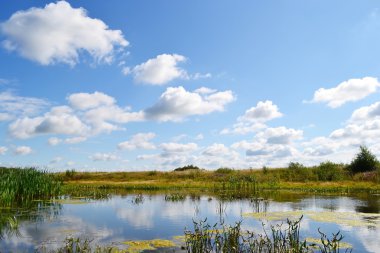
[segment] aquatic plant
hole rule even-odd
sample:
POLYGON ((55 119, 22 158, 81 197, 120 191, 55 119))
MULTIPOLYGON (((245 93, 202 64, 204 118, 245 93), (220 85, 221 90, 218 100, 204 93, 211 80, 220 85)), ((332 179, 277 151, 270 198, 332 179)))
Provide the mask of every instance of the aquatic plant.
MULTIPOLYGON (((273 225, 270 226, 270 231, 267 230, 263 223, 263 234, 257 234, 251 231, 243 231, 241 228, 241 222, 237 222, 233 225, 216 224, 212 226, 207 223, 207 219, 198 222, 193 221, 194 227, 192 231, 185 229, 185 248, 188 253, 200 253, 209 252, 222 253, 226 252, 233 253, 253 253, 257 252, 282 253, 305 253, 314 252, 312 247, 317 245, 309 242, 305 239, 301 239, 300 232, 301 217, 294 221, 288 219, 286 223, 287 227, 283 228, 283 224, 273 225)), ((330 239, 320 231, 321 236, 320 245, 316 252, 327 253, 335 253, 339 252, 340 246, 339 244, 343 237, 339 232, 330 239)), ((347 252, 352 249, 346 249, 347 252)))
POLYGON ((186 195, 184 195, 177 193, 172 193, 174 194, 169 194, 165 195, 164 200, 165 198, 165 201, 175 202, 184 201, 186 199, 186 195))
POLYGON ((48 198, 59 194, 61 187, 61 181, 56 179, 53 175, 48 173, 45 171, 41 171, 34 168, 27 168, 23 169, 19 168, 0 168, 0 203, 4 204, 9 205, 14 202, 22 202, 38 198, 48 198))

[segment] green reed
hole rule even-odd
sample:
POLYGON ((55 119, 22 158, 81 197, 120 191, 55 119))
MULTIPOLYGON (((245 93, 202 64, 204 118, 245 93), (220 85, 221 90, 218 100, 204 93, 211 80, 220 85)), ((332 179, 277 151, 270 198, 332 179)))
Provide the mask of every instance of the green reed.
MULTIPOLYGON (((269 232, 263 225, 263 234, 257 234, 251 231, 243 231, 241 228, 241 222, 238 222, 233 225, 226 225, 217 223, 212 226, 207 223, 207 219, 199 222, 193 221, 194 227, 193 231, 185 230, 185 248, 188 253, 205 253, 209 252, 218 253, 257 253, 261 252, 276 253, 307 253, 311 252, 332 253, 336 253, 340 252, 339 242, 344 238, 340 233, 334 234, 332 238, 327 238, 326 235, 319 231, 321 236, 321 245, 316 245, 312 243, 308 243, 305 238, 303 241, 300 236, 300 227, 302 215, 299 220, 294 221, 288 220, 284 229, 283 224, 275 225, 271 225, 269 232)), ((346 249, 347 253, 351 249, 346 249)))
POLYGON ((27 168, 23 169, 19 168, 0 168, 0 203, 4 205, 10 205, 13 203, 19 203, 35 199, 42 198, 47 198, 58 195, 60 191, 62 183, 53 176, 45 171, 41 171, 34 168, 27 168))

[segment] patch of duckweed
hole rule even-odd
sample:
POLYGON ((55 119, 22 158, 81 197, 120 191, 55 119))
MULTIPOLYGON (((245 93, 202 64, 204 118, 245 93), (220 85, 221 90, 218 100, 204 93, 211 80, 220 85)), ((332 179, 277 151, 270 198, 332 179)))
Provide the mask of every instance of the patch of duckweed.
POLYGON ((273 221, 283 220, 290 219, 300 219, 298 218, 306 213, 303 211, 284 211, 282 212, 270 212, 250 213, 243 213, 243 217, 250 217, 258 219, 263 219, 273 221))
POLYGON ((242 215, 245 217, 250 217, 262 220, 277 221, 279 220, 294 219, 302 215, 304 215, 314 221, 328 223, 334 223, 342 225, 350 226, 354 227, 367 226, 371 226, 380 227, 380 214, 372 213, 341 212, 325 211, 318 212, 314 211, 301 211, 296 211, 273 212, 253 213, 246 213, 242 215))
MULTIPOLYGON (((314 244, 322 246, 323 245, 320 238, 314 238, 308 237, 305 239, 307 243, 314 244)), ((339 243, 339 247, 343 249, 349 249, 354 247, 349 243, 344 242, 340 241, 339 243)))
POLYGON ((184 235, 179 235, 177 236, 173 236, 173 240, 184 242, 186 241, 186 236, 184 235))
POLYGON ((51 200, 50 203, 68 204, 76 205, 87 204, 91 203, 90 201, 86 201, 79 199, 53 199, 55 200, 51 200))
POLYGON ((128 253, 137 253, 141 252, 145 250, 155 250, 159 248, 164 248, 175 247, 176 245, 173 241, 169 240, 157 239, 153 239, 155 240, 151 240, 131 241, 126 241, 122 243, 125 244, 129 246, 127 250, 128 253))

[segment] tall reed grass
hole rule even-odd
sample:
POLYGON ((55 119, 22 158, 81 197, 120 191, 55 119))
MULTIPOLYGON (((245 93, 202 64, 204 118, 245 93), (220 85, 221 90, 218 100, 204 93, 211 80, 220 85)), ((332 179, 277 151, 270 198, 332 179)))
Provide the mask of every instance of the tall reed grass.
POLYGON ((45 171, 41 171, 34 168, 27 168, 23 169, 19 168, 0 168, 0 203, 3 205, 10 205, 16 202, 18 203, 35 199, 40 198, 48 198, 59 194, 61 188, 62 182, 52 175, 45 171))

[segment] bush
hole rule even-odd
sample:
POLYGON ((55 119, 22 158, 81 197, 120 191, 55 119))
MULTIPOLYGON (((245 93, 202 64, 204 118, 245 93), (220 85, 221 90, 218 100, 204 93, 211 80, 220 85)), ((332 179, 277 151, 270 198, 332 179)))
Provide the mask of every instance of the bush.
POLYGON ((192 165, 186 165, 188 166, 180 167, 173 170, 176 171, 180 171, 195 170, 200 170, 200 168, 196 166, 192 165))
POLYGON ((379 162, 374 154, 371 153, 368 148, 364 146, 360 146, 360 151, 353 160, 349 166, 350 171, 354 174, 357 173, 362 172, 373 171, 377 169, 379 162))
POLYGON ((343 171, 341 165, 328 161, 326 162, 324 162, 319 165, 316 170, 318 178, 318 180, 323 181, 335 181, 343 179, 343 171))
POLYGON ((234 172, 234 170, 230 168, 224 167, 218 169, 214 172, 221 174, 230 174, 234 172))

